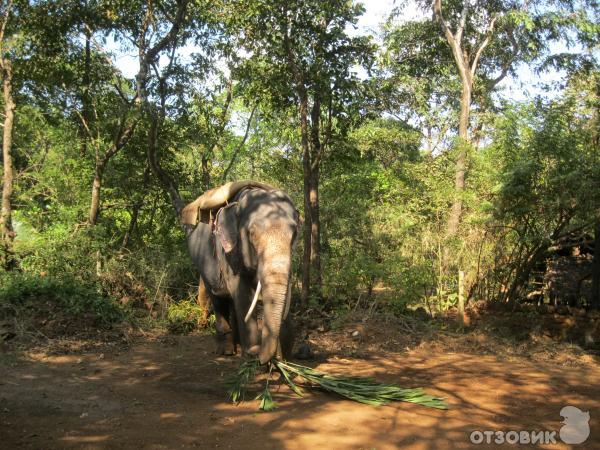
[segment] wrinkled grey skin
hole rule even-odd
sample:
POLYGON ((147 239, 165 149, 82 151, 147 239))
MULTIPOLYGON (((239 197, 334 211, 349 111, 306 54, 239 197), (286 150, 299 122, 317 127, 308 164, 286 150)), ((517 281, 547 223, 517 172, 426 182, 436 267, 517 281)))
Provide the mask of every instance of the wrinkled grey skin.
POLYGON ((188 247, 192 258, 200 273, 213 304, 216 317, 217 334, 223 338, 217 351, 221 353, 231 353, 235 348, 235 341, 239 339, 244 353, 258 354, 262 364, 270 360, 277 352, 280 339, 283 356, 291 352, 292 336, 290 317, 283 321, 286 302, 290 301, 290 283, 292 252, 298 235, 299 217, 290 197, 282 191, 266 191, 259 189, 249 189, 238 193, 229 204, 218 213, 213 233, 211 225, 200 223, 188 236, 188 247), (262 287, 261 291, 264 317, 261 336, 257 324, 255 312, 248 322, 244 321, 260 279, 262 287))

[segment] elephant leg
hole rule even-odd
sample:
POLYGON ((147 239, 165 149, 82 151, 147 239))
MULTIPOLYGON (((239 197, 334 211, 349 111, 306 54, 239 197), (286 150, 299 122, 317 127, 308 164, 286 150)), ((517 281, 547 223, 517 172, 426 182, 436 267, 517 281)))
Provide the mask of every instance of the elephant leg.
POLYGON ((230 300, 225 298, 213 297, 213 308, 215 313, 216 323, 215 321, 216 335, 216 353, 219 355, 232 355, 235 353, 234 332, 229 321, 230 321, 230 300))
POLYGON ((241 346, 239 327, 237 320, 234 304, 232 302, 230 305, 229 321, 232 332, 233 339, 232 342, 234 353, 238 353, 238 350, 241 346))
POLYGON ((290 313, 282 324, 279 339, 279 346, 278 356, 284 359, 291 359, 293 352, 293 348, 295 336, 295 332, 291 315, 290 313))
POLYGON ((234 304, 235 320, 239 334, 239 340, 241 344, 243 353, 258 353, 260 346, 260 339, 257 324, 255 318, 251 317, 246 323, 244 319, 251 303, 255 290, 255 286, 253 287, 242 278, 238 278, 235 283, 233 291, 234 293, 234 304))
POLYGON ((199 281, 197 300, 197 304, 202 308, 202 319, 204 323, 207 323, 209 314, 211 313, 211 300, 206 288, 205 284, 202 278, 200 278, 199 281))

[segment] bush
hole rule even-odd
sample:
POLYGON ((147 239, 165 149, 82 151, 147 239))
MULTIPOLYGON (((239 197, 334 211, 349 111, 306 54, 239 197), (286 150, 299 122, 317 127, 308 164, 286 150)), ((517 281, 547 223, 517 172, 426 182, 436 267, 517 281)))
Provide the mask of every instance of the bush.
POLYGON ((124 319, 127 312, 111 298, 102 294, 98 286, 90 283, 85 283, 68 275, 61 277, 50 277, 21 273, 11 273, 0 275, 0 316, 14 315, 14 311, 32 310, 30 315, 49 314, 64 314, 76 316, 92 315, 95 322, 100 325, 109 325, 124 319))
POLYGON ((183 301, 171 303, 168 307, 167 312, 168 327, 171 332, 176 333, 186 334, 200 328, 206 327, 210 325, 214 322, 214 316, 208 317, 208 312, 203 308, 192 300, 183 300, 183 301))

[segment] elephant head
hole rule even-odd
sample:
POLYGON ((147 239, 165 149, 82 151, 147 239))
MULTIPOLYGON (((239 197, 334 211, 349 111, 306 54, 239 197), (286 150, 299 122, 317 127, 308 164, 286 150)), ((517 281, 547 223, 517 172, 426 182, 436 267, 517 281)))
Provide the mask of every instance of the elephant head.
POLYGON ((290 283, 292 256, 300 224, 299 215, 288 195, 278 190, 251 189, 243 192, 229 205, 221 210, 216 218, 215 233, 221 244, 227 265, 236 274, 257 284, 257 291, 247 313, 247 320, 258 296, 258 291, 262 288, 262 296, 264 317, 260 347, 257 351, 261 363, 265 363, 273 357, 277 349, 281 325, 290 307, 290 283))

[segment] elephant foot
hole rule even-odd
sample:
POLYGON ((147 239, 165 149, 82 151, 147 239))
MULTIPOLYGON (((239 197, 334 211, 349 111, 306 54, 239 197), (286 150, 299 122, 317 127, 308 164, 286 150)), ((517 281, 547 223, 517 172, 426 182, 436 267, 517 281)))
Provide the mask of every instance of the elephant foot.
POLYGON ((298 348, 298 350, 294 355, 295 358, 301 360, 307 360, 314 359, 314 354, 309 343, 305 340, 298 348))
POLYGON ((235 355, 235 351, 236 347, 234 341, 233 332, 228 332, 226 333, 217 333, 216 338, 216 349, 215 353, 218 355, 222 355, 229 356, 235 355))
POLYGON ((260 346, 258 345, 252 345, 246 352, 247 354, 252 355, 258 355, 260 351, 260 346))

